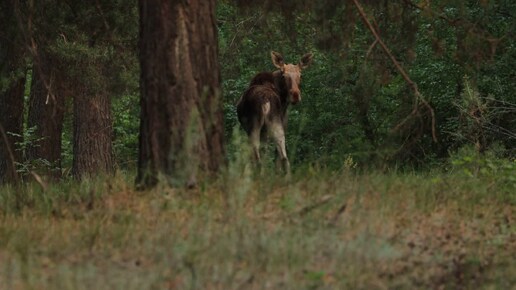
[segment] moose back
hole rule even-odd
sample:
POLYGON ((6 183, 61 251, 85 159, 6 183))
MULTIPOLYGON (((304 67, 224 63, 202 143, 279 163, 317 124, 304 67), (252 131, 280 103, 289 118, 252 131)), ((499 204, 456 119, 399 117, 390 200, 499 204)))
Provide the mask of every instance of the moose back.
POLYGON ((285 143, 285 135, 287 119, 287 109, 290 103, 295 104, 301 101, 300 82, 301 84, 301 72, 310 65, 313 57, 311 53, 308 53, 303 56, 298 64, 285 64, 282 54, 273 51, 271 54, 273 64, 278 70, 271 72, 261 72, 254 76, 250 84, 237 103, 237 113, 239 121, 249 137, 253 151, 255 160, 259 163, 261 162, 259 149, 260 147, 261 136, 268 135, 272 138, 276 145, 276 149, 283 169, 287 174, 290 173, 290 166, 287 155, 285 143))

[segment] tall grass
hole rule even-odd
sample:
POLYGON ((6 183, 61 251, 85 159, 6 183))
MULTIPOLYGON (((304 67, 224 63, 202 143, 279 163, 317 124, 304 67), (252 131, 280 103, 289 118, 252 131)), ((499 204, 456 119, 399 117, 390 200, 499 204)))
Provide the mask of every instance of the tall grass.
POLYGON ((514 193, 509 191, 506 183, 493 176, 466 178, 460 174, 403 174, 355 173, 351 167, 335 172, 309 167, 294 173, 290 181, 279 177, 267 168, 257 173, 252 170, 244 157, 235 157, 228 169, 218 180, 210 181, 194 190, 179 189, 162 186, 146 192, 134 191, 131 176, 119 175, 115 177, 51 185, 44 190, 36 184, 28 184, 19 188, 5 187, 0 189, 0 289, 383 289, 480 289, 510 289, 516 282, 514 210, 516 205, 514 193))

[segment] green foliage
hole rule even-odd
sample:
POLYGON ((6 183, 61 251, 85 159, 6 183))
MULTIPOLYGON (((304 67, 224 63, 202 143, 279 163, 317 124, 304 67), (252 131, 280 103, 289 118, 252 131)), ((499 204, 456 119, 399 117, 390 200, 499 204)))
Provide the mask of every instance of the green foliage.
POLYGON ((471 146, 467 146, 462 148, 452 155, 451 160, 452 170, 457 172, 463 176, 466 180, 475 179, 479 179, 486 183, 495 182, 499 185, 498 190, 491 193, 507 198, 506 199, 509 204, 516 204, 516 159, 511 160, 499 157, 503 155, 503 150, 495 147, 484 154, 480 154, 476 149, 471 146))
POLYGON ((113 145, 118 165, 121 169, 134 169, 136 166, 138 142, 139 130, 139 125, 140 111, 138 97, 137 95, 126 95, 113 99, 114 136, 115 140, 113 145))
POLYGON ((38 137, 36 133, 38 127, 36 126, 25 129, 22 135, 15 134, 11 132, 7 132, 7 134, 16 137, 22 141, 15 142, 15 146, 14 150, 21 152, 23 160, 22 162, 15 162, 16 167, 16 171, 23 177, 27 177, 30 173, 36 170, 59 170, 56 166, 47 160, 42 158, 30 159, 26 158, 26 152, 31 148, 41 147, 40 143, 46 138, 38 137))

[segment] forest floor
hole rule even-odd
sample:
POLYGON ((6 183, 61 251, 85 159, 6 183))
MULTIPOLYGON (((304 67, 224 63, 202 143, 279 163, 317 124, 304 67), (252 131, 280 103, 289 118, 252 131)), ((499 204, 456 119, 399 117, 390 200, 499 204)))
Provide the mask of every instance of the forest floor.
POLYGON ((395 174, 306 171, 288 181, 268 175, 255 177, 244 170, 234 170, 218 180, 191 190, 159 187, 149 191, 135 191, 131 177, 120 175, 109 179, 52 185, 44 189, 38 183, 17 188, 0 188, 0 289, 314 289, 516 289, 516 229, 515 225, 516 193, 511 191, 514 187, 496 179, 469 178, 456 174, 419 175, 415 174, 395 174))

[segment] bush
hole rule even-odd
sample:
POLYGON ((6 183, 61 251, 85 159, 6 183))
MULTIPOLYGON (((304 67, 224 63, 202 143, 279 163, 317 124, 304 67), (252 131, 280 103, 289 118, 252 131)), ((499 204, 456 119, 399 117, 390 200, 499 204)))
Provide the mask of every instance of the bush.
POLYGON ((508 198, 511 203, 516 203, 516 195, 513 193, 516 192, 516 159, 508 159, 499 157, 505 151, 498 146, 494 146, 484 153, 480 153, 471 145, 460 148, 451 158, 451 163, 452 169, 466 178, 472 178, 484 180, 488 182, 496 183, 501 190, 508 193, 508 198))

